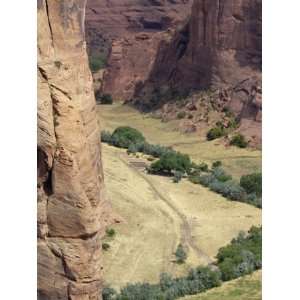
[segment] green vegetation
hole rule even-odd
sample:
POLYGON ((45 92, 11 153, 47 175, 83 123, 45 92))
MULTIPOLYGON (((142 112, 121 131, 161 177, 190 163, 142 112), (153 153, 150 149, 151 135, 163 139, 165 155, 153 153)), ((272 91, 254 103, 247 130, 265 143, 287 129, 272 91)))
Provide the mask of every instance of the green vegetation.
POLYGON ((111 142, 114 146, 122 148, 127 148, 132 144, 136 144, 145 142, 145 139, 143 135, 137 130, 133 128, 126 126, 122 127, 118 127, 113 133, 111 137, 111 142))
POLYGON ((118 147, 127 149, 128 154, 140 152, 160 159, 152 162, 148 170, 151 174, 158 174, 162 175, 173 176, 173 182, 178 183, 182 178, 184 174, 189 174, 188 179, 195 184, 200 184, 221 195, 231 200, 236 201, 244 202, 255 206, 261 208, 261 172, 257 175, 253 174, 242 176, 240 183, 233 180, 231 175, 226 173, 222 167, 221 169, 222 161, 217 161, 213 162, 211 171, 209 170, 208 165, 204 163, 197 164, 191 161, 189 156, 173 150, 173 149, 159 145, 153 145, 146 142, 143 134, 136 129, 126 126, 116 128, 112 135, 106 131, 101 131, 101 141, 118 147))
POLYGON ((254 174, 245 175, 241 177, 240 181, 240 185, 244 188, 246 192, 250 194, 255 193, 259 198, 262 194, 262 174, 260 173, 252 173, 254 174))
POLYGON ((163 174, 170 175, 174 174, 175 170, 183 173, 188 173, 191 167, 191 162, 189 156, 178 152, 172 151, 169 152, 164 154, 160 157, 160 159, 152 163, 149 169, 150 172, 156 174, 163 174))
POLYGON ((222 166, 222 162, 220 161, 215 161, 214 163, 213 161, 212 168, 222 167, 220 166, 222 166))
POLYGON ((177 119, 182 119, 186 117, 186 112, 185 111, 181 111, 177 113, 177 119))
POLYGON ((238 134, 234 135, 230 141, 230 145, 232 145, 236 146, 240 148, 246 148, 248 145, 248 143, 245 138, 242 134, 238 134))
POLYGON ((109 105, 113 104, 113 99, 111 95, 112 94, 102 94, 98 91, 95 96, 96 96, 96 100, 102 104, 111 104, 109 105))
POLYGON ((180 182, 183 176, 183 173, 179 171, 175 171, 174 173, 173 182, 176 183, 180 182))
POLYGON ((116 235, 116 231, 112 228, 107 228, 106 230, 106 234, 107 236, 112 238, 113 237, 116 235))
POLYGON ((184 249, 182 245, 183 244, 179 244, 177 248, 175 253, 176 259, 176 263, 181 264, 182 264, 186 261, 187 257, 187 254, 184 249))
POLYGON ((111 246, 107 243, 102 243, 102 248, 104 251, 108 251, 108 250, 110 247, 111 246))
MULTIPOLYGON (((216 270, 209 267, 198 267, 189 271, 188 275, 184 277, 174 278, 170 275, 165 273, 161 274, 159 283, 155 284, 143 283, 129 284, 122 289, 118 295, 115 290, 108 288, 103 289, 103 299, 110 300, 170 300, 176 299, 188 295, 193 295, 204 292, 208 290, 221 285, 222 281, 227 281, 253 272, 261 268, 261 228, 256 227, 252 227, 247 236, 241 233, 237 238, 232 240, 230 244, 220 249, 217 256, 216 270)), ((181 259, 185 259, 181 248, 180 253, 181 259)))
POLYGON ((210 141, 221 137, 225 135, 225 131, 223 127, 213 127, 215 128, 211 128, 207 133, 207 140, 210 141))
POLYGON ((262 291, 261 274, 260 270, 248 275, 244 276, 240 278, 226 282, 219 287, 215 288, 203 293, 193 296, 189 296, 184 298, 184 300, 262 300, 262 291))
POLYGON ((100 70, 101 69, 105 68, 107 62, 107 58, 102 54, 97 54, 99 55, 94 55, 89 57, 89 63, 90 69, 92 72, 96 72, 100 70))
POLYGON ((240 233, 238 237, 232 240, 231 244, 220 249, 217 255, 217 264, 221 272, 223 281, 227 281, 251 273, 255 270, 260 269, 262 265, 262 228, 252 227, 249 231, 247 237, 244 233, 240 233))
POLYGON ((216 126, 212 128, 208 131, 206 136, 208 141, 209 141, 222 137, 226 135, 238 127, 238 123, 236 119, 232 116, 230 116, 230 118, 227 123, 226 126, 221 122, 220 121, 216 122, 216 126))

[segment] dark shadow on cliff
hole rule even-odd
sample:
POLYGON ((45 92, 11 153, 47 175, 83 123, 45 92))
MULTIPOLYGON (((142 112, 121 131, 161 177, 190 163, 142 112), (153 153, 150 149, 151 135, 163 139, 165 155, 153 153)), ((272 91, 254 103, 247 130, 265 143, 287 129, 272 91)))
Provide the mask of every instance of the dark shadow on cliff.
POLYGON ((160 108, 167 102, 175 102, 185 98, 194 91, 199 90, 204 90, 210 87, 212 75, 213 55, 211 51, 208 47, 202 47, 201 51, 194 51, 193 47, 190 43, 191 39, 190 25, 188 20, 181 30, 176 31, 170 42, 163 40, 159 44, 156 57, 148 77, 144 82, 139 82, 135 87, 133 99, 128 102, 143 112, 148 112, 160 108), (193 56, 192 61, 189 60, 193 56))
POLYGON ((242 9, 243 15, 247 17, 244 21, 242 25, 245 36, 246 41, 244 46, 241 50, 236 53, 235 57, 241 67, 251 67, 253 70, 260 71, 262 70, 262 0, 253 0, 243 5, 242 9))

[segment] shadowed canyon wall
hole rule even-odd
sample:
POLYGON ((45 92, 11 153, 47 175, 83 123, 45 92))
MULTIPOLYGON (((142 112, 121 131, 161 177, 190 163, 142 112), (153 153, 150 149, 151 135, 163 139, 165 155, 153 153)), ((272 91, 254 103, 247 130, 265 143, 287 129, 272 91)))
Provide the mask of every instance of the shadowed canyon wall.
POLYGON ((99 130, 92 84, 92 79, 88 64, 84 34, 84 21, 86 0, 38 0, 38 39, 37 43, 38 51, 38 122, 37 127, 38 133, 37 160, 38 177, 37 182, 38 206, 38 239, 37 243, 38 251, 38 299, 49 299, 53 300, 64 299, 80 300, 85 299, 101 299, 102 274, 101 255, 101 241, 109 216, 110 207, 106 201, 103 178, 99 130))
MULTIPOLYGON (((101 87, 102 92, 111 94, 115 100, 128 100, 132 98, 137 84, 146 80, 148 77, 157 54, 158 46, 161 40, 172 38, 172 31, 190 14, 191 0, 113 0, 109 1, 103 0, 87 0, 86 23, 86 30, 89 56, 101 54, 108 57, 107 67, 103 75, 103 83, 101 87)), ((97 82, 98 74, 94 74, 97 89, 99 86, 97 82)))
POLYGON ((249 131, 249 135, 261 135, 261 69, 262 47, 261 40, 262 0, 194 0, 189 22, 175 33, 172 39, 161 41, 157 55, 148 79, 136 87, 134 98, 136 105, 149 109, 162 106, 167 97, 162 97, 169 92, 188 93, 192 91, 214 89, 220 89, 220 100, 236 114, 241 119, 241 128, 249 131), (157 93, 163 96, 157 98, 157 93))

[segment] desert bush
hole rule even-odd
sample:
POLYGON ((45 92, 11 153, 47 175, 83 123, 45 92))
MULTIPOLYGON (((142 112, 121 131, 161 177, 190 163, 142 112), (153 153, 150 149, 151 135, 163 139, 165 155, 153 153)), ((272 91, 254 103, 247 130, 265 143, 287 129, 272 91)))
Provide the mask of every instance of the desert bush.
POLYGON ((225 197, 232 200, 237 201, 242 201, 245 199, 246 195, 245 191, 244 190, 239 184, 232 180, 230 180, 223 183, 223 189, 220 193, 225 197))
POLYGON ((222 277, 224 281, 230 280, 250 273, 257 269, 261 268, 262 248, 262 232, 261 227, 252 227, 246 236, 239 235, 238 238, 232 240, 230 244, 220 249, 219 250, 217 256, 217 265, 221 271, 222 277))
POLYGON ((177 263, 181 264, 185 262, 187 258, 187 254, 184 249, 182 245, 183 244, 179 244, 177 248, 175 253, 176 261, 177 263))
POLYGON ((183 172, 181 173, 189 172, 189 171, 191 167, 191 162, 189 156, 187 155, 182 154, 178 152, 175 152, 171 151, 173 152, 168 152, 162 155, 159 160, 152 163, 150 167, 150 172, 156 174, 162 174, 171 175, 173 172, 178 171, 183 172))
POLYGON ((102 142, 110 144, 112 140, 112 134, 108 131, 102 131, 101 134, 101 140, 102 142))
POLYGON ((167 153, 171 152, 175 152, 175 151, 168 147, 163 146, 159 145, 156 145, 150 144, 146 142, 147 143, 144 143, 142 150, 139 151, 144 153, 155 157, 158 158, 167 153))
POLYGON ((175 171, 174 173, 173 182, 175 183, 179 183, 181 180, 183 176, 183 173, 179 171, 175 171))
POLYGON ((254 174, 243 175, 240 179, 240 184, 245 190, 248 194, 250 194, 254 193, 258 196, 261 196, 262 194, 262 174, 260 173, 252 173, 254 174))
POLYGON ((113 99, 111 95, 109 94, 104 94, 102 95, 98 98, 97 96, 97 101, 99 98, 100 103, 103 104, 113 104, 113 99))
POLYGON ((222 166, 222 162, 220 161, 215 161, 214 163, 213 161, 212 168, 217 168, 222 166))
POLYGON ((225 131, 223 127, 222 127, 216 126, 218 127, 211 128, 207 133, 207 140, 210 141, 221 137, 225 135, 225 131))
POLYGON ((261 227, 252 227, 249 231, 247 235, 241 234, 228 245, 220 249, 217 256, 217 270, 213 270, 209 267, 198 267, 190 270, 187 276, 183 277, 175 278, 168 274, 164 273, 160 275, 160 280, 158 284, 139 283, 133 284, 129 284, 125 287, 121 289, 120 293, 116 294, 114 290, 107 288, 103 290, 103 299, 110 300, 114 299, 119 300, 174 300, 189 295, 197 294, 221 285, 221 278, 225 281, 250 273, 257 269, 261 268, 261 227))
POLYGON ((112 135, 112 144, 115 146, 123 148, 128 148, 130 144, 136 144, 145 142, 145 139, 141 132, 133 128, 126 126, 123 126, 116 128, 112 135))
POLYGON ((127 150, 128 155, 129 154, 133 154, 137 153, 139 149, 138 148, 137 144, 130 144, 127 150))
POLYGON ((112 288, 108 287, 104 287, 102 290, 102 296, 103 300, 109 300, 116 299, 113 297, 117 294, 116 290, 115 290, 112 288))
POLYGON ((214 169, 213 167, 212 173, 215 178, 219 181, 224 182, 228 181, 232 179, 232 176, 228 174, 220 167, 215 167, 214 169))
POLYGON ((215 179, 215 177, 211 174, 208 174, 204 175, 199 176, 199 178, 198 179, 200 184, 206 187, 210 187, 209 186, 215 179))
POLYGON ((106 235, 109 237, 114 237, 116 235, 116 231, 112 228, 107 228, 106 231, 106 235))
POLYGON ((181 111, 177 113, 177 119, 181 119, 185 118, 186 114, 186 112, 185 111, 181 111))
POLYGON ((106 251, 110 248, 110 245, 107 243, 102 243, 102 248, 105 252, 106 251))
POLYGON ((230 145, 234 145, 240 148, 246 148, 248 145, 248 143, 245 138, 242 134, 237 134, 233 136, 230 141, 230 145))
POLYGON ((207 172, 208 172, 208 165, 205 163, 200 163, 197 167, 200 171, 207 172))

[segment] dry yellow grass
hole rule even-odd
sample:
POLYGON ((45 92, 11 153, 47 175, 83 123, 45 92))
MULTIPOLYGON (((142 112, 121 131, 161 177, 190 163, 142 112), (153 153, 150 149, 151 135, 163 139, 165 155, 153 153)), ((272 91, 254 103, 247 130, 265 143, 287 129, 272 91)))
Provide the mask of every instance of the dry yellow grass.
POLYGON ((220 287, 210 290, 205 293, 193 296, 185 297, 181 300, 262 300, 261 281, 261 271, 258 271, 250 275, 225 283, 220 287))
POLYGON ((114 211, 126 221, 122 224, 113 226, 117 232, 116 236, 110 243, 111 247, 104 255, 104 273, 106 282, 117 288, 129 283, 144 281, 157 282, 160 273, 167 272, 177 275, 183 275, 190 268, 201 264, 205 265, 213 260, 218 248, 226 244, 242 230, 247 230, 253 225, 261 224, 261 210, 243 203, 231 202, 199 185, 195 185, 185 180, 177 184, 171 182, 170 178, 159 176, 153 176, 136 169, 129 163, 130 158, 125 151, 103 144, 103 155, 105 178, 108 194, 111 200, 114 211), (173 262, 174 258, 173 254, 179 242, 183 243, 188 252, 188 259, 185 265, 178 265, 173 262))
POLYGON ((117 103, 113 105, 102 105, 97 108, 101 117, 102 129, 112 131, 119 126, 127 125, 135 128, 141 131, 149 142, 170 146, 177 150, 190 155, 194 161, 210 163, 217 160, 221 160, 225 169, 237 179, 242 175, 262 170, 261 169, 261 151, 250 149, 242 149, 235 147, 226 147, 217 141, 206 141, 205 136, 201 136, 194 133, 190 134, 185 134, 181 133, 177 130, 178 124, 177 120, 165 123, 157 119, 152 118, 148 115, 142 114, 133 108, 117 103))

